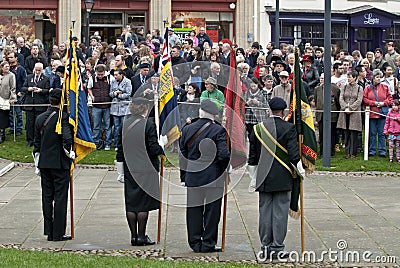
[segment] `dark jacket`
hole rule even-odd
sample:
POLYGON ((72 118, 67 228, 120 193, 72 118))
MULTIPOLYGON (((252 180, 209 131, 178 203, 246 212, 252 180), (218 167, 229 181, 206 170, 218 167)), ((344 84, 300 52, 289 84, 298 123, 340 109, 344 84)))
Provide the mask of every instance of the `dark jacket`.
MULTIPOLYGON (((264 192, 291 191, 293 181, 292 174, 266 150, 257 138, 254 132, 250 135, 250 147, 248 165, 258 165, 257 174, 257 191, 264 192)), ((277 117, 269 117, 262 123, 272 135, 288 152, 289 159, 292 164, 296 165, 300 161, 297 139, 296 126, 277 117)))
MULTIPOLYGON (((48 77, 45 77, 42 73, 37 84, 36 85, 34 81, 35 75, 31 74, 27 76, 27 77, 21 91, 25 94, 25 97, 24 104, 48 104, 49 102, 48 97, 50 86, 50 81, 48 77), (30 87, 36 87, 42 89, 42 92, 37 93, 32 91, 28 91, 29 86, 30 87)), ((31 110, 40 111, 46 111, 48 107, 44 106, 38 106, 34 107, 30 106, 25 106, 24 105, 23 110, 28 111, 33 111, 31 110)))
POLYGON ((158 172, 160 163, 158 156, 165 154, 162 148, 158 143, 158 138, 155 124, 153 119, 146 119, 139 115, 129 115, 124 121, 122 127, 120 127, 119 138, 118 148, 116 158, 117 162, 124 162, 128 164, 129 168, 124 170, 124 173, 151 173, 158 172), (141 120, 132 127, 129 126, 137 119, 141 120), (123 135, 125 135, 130 140, 123 140, 123 135))
POLYGON ((312 67, 308 69, 303 72, 303 76, 302 77, 304 82, 306 82, 309 88, 310 92, 310 94, 314 94, 314 90, 317 85, 318 85, 319 81, 319 75, 318 71, 315 67, 311 66, 312 67))
POLYGON ((47 66, 47 62, 46 59, 39 54, 36 58, 31 55, 26 58, 25 59, 25 64, 24 66, 28 75, 33 73, 33 71, 35 64, 40 62, 41 63, 43 64, 43 68, 45 68, 47 66))
MULTIPOLYGON (((131 78, 132 90, 131 97, 133 97, 138 89, 143 85, 143 86, 147 83, 142 84, 141 77, 140 73, 135 75, 131 78)), ((150 79, 151 76, 149 75, 148 74, 145 78, 146 81, 150 79)))
POLYGON ((178 78, 182 86, 187 80, 188 80, 191 74, 190 69, 190 63, 189 63, 181 57, 172 57, 171 60, 172 70, 173 76, 178 78))
POLYGON ((16 77, 16 93, 22 92, 21 91, 23 86, 26 80, 27 76, 25 68, 19 65, 15 66, 10 66, 10 71, 14 73, 16 77))
POLYGON ((180 142, 181 157, 180 162, 181 170, 186 170, 185 178, 186 186, 191 187, 203 186, 214 187, 223 187, 225 178, 222 176, 229 163, 230 157, 230 152, 227 146, 227 134, 225 129, 219 124, 214 122, 210 125, 194 140, 192 144, 188 148, 188 143, 195 134, 202 126, 208 122, 212 122, 212 120, 204 118, 201 118, 196 120, 192 120, 192 123, 183 127, 180 142), (200 141, 201 143, 201 147, 202 154, 200 151, 200 141), (184 159, 188 159, 190 161, 184 161, 184 159))
MULTIPOLYGON (((94 97, 94 103, 98 103, 111 102, 111 97, 109 96, 110 88, 110 77, 104 75, 104 79, 99 80, 96 75, 95 77, 94 75, 93 86, 91 89, 94 97)), ((111 104, 93 104, 93 107, 100 108, 98 109, 103 109, 110 108, 111 104)))
POLYGON ((63 169, 70 169, 71 160, 67 156, 63 148, 70 151, 73 141, 71 126, 68 121, 68 114, 64 112, 62 114, 62 134, 57 134, 55 130, 59 115, 59 108, 55 107, 49 107, 46 112, 39 115, 36 120, 34 142, 34 153, 39 152, 40 154, 38 168, 63 169), (55 113, 44 127, 42 133, 40 133, 44 123, 54 110, 55 113))
MULTIPOLYGON (((333 111, 340 111, 340 104, 339 100, 340 94, 340 90, 339 88, 335 83, 331 84, 331 90, 330 94, 331 98, 330 100, 331 108, 331 121, 333 123, 338 121, 339 113, 335 112, 332 112, 333 111)), ((315 100, 316 110, 324 110, 324 98, 323 85, 320 85, 315 88, 315 94, 314 92, 315 100)), ((316 121, 319 122, 324 119, 323 118, 323 112, 316 112, 316 121)))
POLYGON ((30 56, 31 54, 30 49, 25 46, 24 46, 19 49, 17 49, 17 53, 22 54, 24 58, 24 60, 30 56))
POLYGON ((206 41, 209 43, 210 47, 214 46, 213 45, 213 43, 210 37, 205 33, 203 34, 199 34, 196 36, 198 39, 198 45, 202 51, 204 50, 203 46, 206 41))

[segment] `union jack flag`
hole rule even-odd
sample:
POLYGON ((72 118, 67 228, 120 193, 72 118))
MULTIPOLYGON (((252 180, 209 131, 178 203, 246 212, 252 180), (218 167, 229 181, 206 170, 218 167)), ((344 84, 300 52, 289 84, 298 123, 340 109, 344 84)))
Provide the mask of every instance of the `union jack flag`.
POLYGON ((162 51, 162 55, 160 59, 159 69, 158 72, 161 73, 161 71, 166 64, 171 61, 169 44, 168 37, 169 37, 168 32, 168 26, 165 30, 163 46, 162 51))

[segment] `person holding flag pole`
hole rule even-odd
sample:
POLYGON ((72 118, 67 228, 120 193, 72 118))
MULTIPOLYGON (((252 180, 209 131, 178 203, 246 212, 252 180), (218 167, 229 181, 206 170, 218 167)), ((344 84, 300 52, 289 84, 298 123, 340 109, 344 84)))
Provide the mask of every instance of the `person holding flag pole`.
MULTIPOLYGON (((296 47, 295 52, 295 61, 294 76, 291 87, 290 102, 289 114, 286 119, 287 121, 292 123, 296 126, 298 139, 299 155, 307 173, 312 173, 315 169, 315 163, 317 156, 317 143, 315 134, 314 121, 311 108, 307 98, 306 92, 303 86, 301 75, 300 64, 299 48, 296 47)), ((304 174, 293 180, 293 187, 291 199, 291 215, 296 218, 300 213, 301 221, 301 248, 303 253, 305 249, 304 232, 304 205, 303 182, 304 174), (298 201, 300 197, 300 209, 298 206, 298 201)))
MULTIPOLYGON (((162 54, 159 65, 160 69, 160 78, 158 94, 154 94, 155 116, 155 120, 160 146, 163 147, 170 145, 180 137, 180 120, 177 99, 173 87, 173 76, 171 64, 170 48, 168 44, 169 40, 169 34, 168 36, 169 26, 167 22, 164 36, 164 40, 162 54)), ((162 198, 162 193, 163 183, 162 185, 164 170, 164 164, 165 158, 163 155, 161 158, 160 183, 160 194, 159 199, 160 205, 158 217, 158 226, 157 243, 160 243, 161 237, 162 198)))
POLYGON ((72 26, 69 30, 69 43, 66 55, 66 66, 64 76, 64 80, 59 111, 58 119, 55 130, 56 134, 63 135, 66 128, 62 123, 62 113, 67 110, 68 114, 68 119, 69 123, 72 127, 73 145, 71 148, 64 148, 66 155, 71 159, 70 176, 70 199, 71 233, 71 237, 74 238, 74 212, 73 177, 73 170, 76 164, 96 148, 92 138, 92 134, 87 105, 86 95, 84 90, 76 52, 76 44, 72 38, 72 26))

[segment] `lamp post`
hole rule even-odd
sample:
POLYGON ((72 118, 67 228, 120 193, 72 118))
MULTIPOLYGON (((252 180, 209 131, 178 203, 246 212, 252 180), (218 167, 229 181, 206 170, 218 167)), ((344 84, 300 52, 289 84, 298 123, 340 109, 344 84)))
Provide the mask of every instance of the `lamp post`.
POLYGON ((92 11, 94 4, 95 1, 93 0, 84 0, 84 3, 86 11, 86 34, 85 41, 86 47, 89 47, 89 31, 90 15, 92 11))

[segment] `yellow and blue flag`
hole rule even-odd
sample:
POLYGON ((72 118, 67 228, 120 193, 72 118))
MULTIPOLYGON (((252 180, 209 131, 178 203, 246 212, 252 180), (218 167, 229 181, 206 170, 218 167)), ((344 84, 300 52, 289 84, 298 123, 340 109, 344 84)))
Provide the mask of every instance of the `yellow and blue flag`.
MULTIPOLYGON (((60 109, 60 114, 63 110, 65 100, 66 101, 69 117, 69 123, 73 126, 74 144, 74 150, 76 154, 76 158, 74 160, 74 164, 76 164, 96 148, 96 147, 93 141, 85 91, 83 89, 82 81, 78 61, 76 54, 76 47, 75 43, 72 39, 72 28, 69 29, 69 44, 66 56, 66 64, 60 109)), ((59 135, 62 133, 61 124, 61 116, 59 116, 59 121, 56 127, 56 131, 59 135)))
POLYGON ((177 99, 173 86, 173 76, 171 66, 171 60, 169 51, 168 38, 168 29, 166 29, 164 37, 163 52, 161 59, 161 67, 159 95, 160 101, 159 107, 160 121, 161 134, 162 136, 166 135, 168 137, 168 141, 167 145, 169 145, 180 137, 180 119, 178 106, 177 99))

